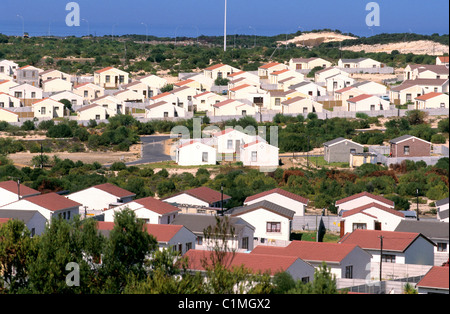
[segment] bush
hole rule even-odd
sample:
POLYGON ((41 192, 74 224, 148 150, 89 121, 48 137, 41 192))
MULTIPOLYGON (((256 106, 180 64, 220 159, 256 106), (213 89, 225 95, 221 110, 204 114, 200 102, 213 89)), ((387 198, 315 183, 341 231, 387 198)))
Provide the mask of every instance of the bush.
POLYGON ((115 171, 125 170, 127 168, 125 164, 122 162, 115 162, 111 165, 110 170, 115 171))
POLYGON ((444 135, 440 134, 434 134, 431 138, 431 142, 435 144, 445 144, 446 142, 446 137, 444 135))
POLYGON ((49 128, 47 132, 47 136, 53 138, 68 138, 73 136, 73 134, 72 130, 69 126, 69 125, 63 123, 61 124, 55 125, 49 128))

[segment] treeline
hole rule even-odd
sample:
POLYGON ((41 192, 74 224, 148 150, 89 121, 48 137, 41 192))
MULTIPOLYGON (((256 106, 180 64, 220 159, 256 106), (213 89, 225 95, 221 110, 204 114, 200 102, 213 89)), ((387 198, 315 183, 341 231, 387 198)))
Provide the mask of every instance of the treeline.
MULTIPOLYGON (((146 231, 143 220, 137 219, 133 211, 125 210, 115 214, 114 227, 107 236, 99 232, 97 222, 93 219, 80 220, 79 215, 70 221, 54 217, 41 235, 30 237, 30 232, 21 220, 12 220, 0 225, 0 265, 2 269, 0 276, 0 293, 9 294, 178 294, 231 294, 238 293, 267 294, 297 293, 322 294, 338 293, 335 278, 325 264, 316 271, 312 284, 294 280, 289 274, 279 272, 273 278, 267 273, 254 273, 244 267, 229 267, 233 250, 229 251, 231 258, 224 259, 221 252, 214 250, 201 261, 205 268, 204 273, 188 271, 188 259, 180 257, 172 248, 159 250, 156 239, 146 231)), ((224 236, 217 232, 205 231, 205 239, 212 239, 216 236, 224 236)), ((226 226, 226 221, 217 220, 217 226, 226 226)))

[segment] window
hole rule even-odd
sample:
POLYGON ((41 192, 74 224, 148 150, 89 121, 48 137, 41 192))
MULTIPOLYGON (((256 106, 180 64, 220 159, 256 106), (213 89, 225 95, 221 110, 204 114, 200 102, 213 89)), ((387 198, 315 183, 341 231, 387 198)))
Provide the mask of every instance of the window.
POLYGON ((46 108, 45 107, 41 107, 41 113, 42 115, 46 114, 46 108))
POLYGON ((168 112, 164 112, 163 116, 166 118, 167 116, 168 118, 168 112))
POLYGON ((346 266, 345 269, 345 278, 351 279, 352 277, 353 279, 353 267, 351 264, 350 266, 346 266))
POLYGON ((370 105, 370 110, 373 111, 375 110, 375 105, 370 105))
POLYGON ((353 230, 360 229, 367 229, 367 227, 366 223, 353 223, 353 230))
POLYGON ((193 243, 190 242, 186 243, 186 251, 190 250, 191 248, 192 250, 192 244, 193 243))
POLYGON ((275 105, 278 106, 280 105, 281 101, 281 99, 279 98, 275 98, 275 105))
POLYGON ((0 73, 4 73, 5 71, 4 70, 4 66, 0 66, 0 73))
POLYGON ((410 155, 410 146, 404 146, 404 150, 403 151, 404 155, 410 155))
POLYGON ((197 239, 197 245, 202 245, 203 243, 203 237, 202 236, 198 236, 197 239))
POLYGON ((202 162, 208 162, 208 152, 203 152, 202 155, 202 162))
POLYGON ((16 98, 22 98, 22 92, 15 92, 14 95, 16 98))
POLYGON ((247 245, 249 245, 249 241, 248 237, 244 237, 242 240, 241 248, 247 250, 248 250, 249 246, 247 245))
POLYGON ((4 102, 0 102, 0 108, 4 108, 4 102))
POLYGON ((257 151, 252 151, 251 154, 251 160, 252 162, 256 162, 257 160, 257 151))
POLYGON ((110 83, 110 75, 106 75, 105 77, 105 81, 106 83, 110 83))
POLYGON ((85 98, 88 97, 88 91, 84 91, 84 96, 85 98))
POLYGON ((246 116, 247 115, 246 110, 242 110, 242 116, 246 116))
POLYGON ((396 257, 395 255, 387 254, 383 254, 382 257, 382 262, 395 263, 396 257))
POLYGON ((125 79, 124 81, 124 77, 125 76, 121 75, 119 77, 119 83, 122 83, 120 84, 124 83, 125 79))
POLYGON ((227 140, 227 149, 232 149, 233 147, 233 140, 227 140))
POLYGON ((440 108, 445 108, 445 103, 440 103, 440 108))
POLYGON ((305 283, 309 283, 310 279, 309 277, 302 277, 301 279, 302 283, 307 284, 305 283))
POLYGON ((437 246, 437 251, 440 252, 447 252, 447 243, 439 243, 438 241, 437 246))
POLYGON ((267 222, 266 227, 266 232, 281 232, 281 222, 267 222))
POLYGON ((95 115, 95 120, 100 120, 100 115, 95 115))
POLYGON ((350 149, 350 154, 356 154, 356 149, 350 149))

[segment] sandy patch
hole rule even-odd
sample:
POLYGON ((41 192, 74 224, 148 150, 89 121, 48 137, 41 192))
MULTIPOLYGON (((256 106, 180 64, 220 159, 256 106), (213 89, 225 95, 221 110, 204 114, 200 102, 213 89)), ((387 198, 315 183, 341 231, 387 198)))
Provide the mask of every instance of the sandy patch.
POLYGON ((393 43, 385 44, 363 45, 352 46, 348 47, 342 47, 342 50, 359 51, 363 51, 363 50, 367 53, 372 53, 383 52, 390 53, 394 50, 398 50, 401 54, 414 53, 412 54, 434 55, 439 56, 445 53, 449 53, 449 46, 446 46, 439 43, 427 40, 418 40, 420 41, 404 42, 393 43))

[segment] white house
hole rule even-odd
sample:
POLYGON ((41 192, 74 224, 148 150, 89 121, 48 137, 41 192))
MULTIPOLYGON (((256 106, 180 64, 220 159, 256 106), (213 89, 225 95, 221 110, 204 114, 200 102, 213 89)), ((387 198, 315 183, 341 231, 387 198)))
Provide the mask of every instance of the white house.
POLYGON ((165 78, 164 78, 154 75, 146 75, 148 76, 140 77, 138 80, 142 82, 148 86, 150 91, 148 97, 150 98, 158 94, 159 90, 169 83, 168 82, 165 78))
MULTIPOLYGON (((274 259, 273 256, 261 254, 232 253, 228 253, 224 258, 228 267, 243 267, 248 270, 253 274, 269 274, 269 276, 274 276, 275 274, 284 272, 289 274, 295 281, 301 281, 305 283, 309 282, 313 282, 315 269, 310 263, 306 262, 299 258, 294 256, 281 256, 274 259)), ((205 271, 205 265, 203 261, 207 261, 207 267, 213 267, 210 256, 211 252, 206 250, 191 250, 184 256, 188 257, 188 270, 193 271, 205 271)))
POLYGON ((271 72, 269 75, 269 78, 270 84, 277 84, 282 80, 284 79, 293 77, 298 79, 302 82, 305 78, 305 76, 301 73, 293 70, 287 69, 283 69, 283 70, 271 72))
POLYGON ((415 98, 415 109, 429 109, 434 108, 432 109, 441 108, 449 108, 449 95, 447 94, 442 93, 438 92, 431 92, 426 94, 419 96, 415 98))
POLYGON ((182 108, 174 105, 165 101, 160 101, 155 103, 154 103, 145 107, 145 118, 154 119, 173 118, 180 117, 184 117, 186 113, 185 109, 182 108))
POLYGON ((82 97, 86 100, 89 101, 100 97, 104 95, 105 90, 104 88, 94 84, 90 82, 87 82, 74 86, 73 91, 76 94, 82 97))
POLYGON ((219 95, 215 93, 207 91, 204 92, 193 96, 193 109, 194 111, 198 111, 213 112, 213 105, 227 99, 225 96, 219 95))
POLYGON ((214 81, 218 78, 223 79, 221 78, 226 78, 231 74, 235 72, 239 72, 240 70, 231 66, 224 64, 218 64, 207 67, 203 70, 204 76, 209 79, 213 81, 214 81))
POLYGON ((43 92, 50 93, 56 93, 64 91, 72 91, 72 83, 69 81, 59 78, 53 78, 42 82, 42 86, 43 92))
POLYGON ((404 72, 404 80, 414 80, 419 78, 432 79, 449 79, 449 70, 447 66, 443 65, 438 65, 416 64, 410 64, 405 67, 404 72))
POLYGON ((244 200, 244 205, 250 205, 261 201, 266 200, 272 203, 277 204, 293 211, 295 216, 304 216, 309 200, 301 196, 279 188, 274 189, 249 196, 244 200))
POLYGON ((371 193, 364 191, 365 192, 358 193, 344 198, 336 201, 335 204, 340 215, 344 212, 341 211, 351 210, 358 207, 369 204, 374 203, 393 209, 395 207, 394 202, 383 197, 379 195, 375 195, 371 193))
POLYGON ((271 255, 275 260, 280 256, 296 256, 309 263, 316 268, 320 267, 324 261, 332 274, 338 279, 367 279, 370 275, 370 271, 371 255, 364 251, 357 245, 326 242, 299 241, 295 240, 285 247, 277 247, 265 245, 258 245, 250 254, 264 254, 271 255))
POLYGON ((145 96, 141 94, 130 89, 123 89, 125 90, 120 90, 114 93, 112 96, 116 98, 123 103, 124 102, 144 102, 145 98, 145 96))
POLYGON ((343 68, 379 68, 381 67, 381 63, 377 61, 370 58, 359 58, 355 59, 339 59, 338 63, 338 67, 343 68))
POLYGON ((100 105, 105 108, 107 108, 113 111, 117 114, 124 114, 125 110, 123 102, 117 98, 112 95, 104 95, 104 96, 94 99, 90 100, 91 105, 92 104, 94 103, 100 105))
POLYGON ((323 87, 313 82, 309 81, 305 81, 290 86, 289 89, 295 90, 311 97, 315 97, 322 96, 326 95, 326 88, 323 87))
POLYGON ((289 241, 292 227, 292 222, 295 212, 282 206, 278 205, 266 200, 247 205, 230 209, 225 213, 234 217, 240 217, 255 227, 254 237, 257 238, 260 243, 264 243, 267 241, 271 242, 272 240, 289 241))
POLYGON ((269 78, 269 74, 273 73, 274 72, 284 70, 288 68, 288 66, 284 64, 276 62, 270 62, 268 63, 263 65, 259 67, 258 68, 258 76, 261 78, 269 78))
POLYGON ((35 118, 54 119, 52 118, 64 117, 64 104, 61 103, 53 99, 48 98, 44 98, 44 99, 38 101, 32 104, 32 108, 34 115, 35 118))
MULTIPOLYGON (((416 285, 417 291, 418 289, 418 294, 449 294, 449 266, 433 266, 416 285)), ((448 62, 448 56, 447 58, 447 64, 448 62)))
POLYGON ((140 95, 145 99, 149 98, 153 96, 153 93, 151 93, 151 89, 148 85, 143 82, 139 80, 137 80, 122 86, 122 89, 131 90, 140 95))
POLYGON ((444 65, 449 66, 449 56, 440 56, 436 57, 436 65, 444 65))
POLYGON ((95 120, 107 120, 108 118, 116 115, 116 112, 106 107, 94 103, 94 104, 87 105, 80 108, 76 110, 77 115, 77 119, 82 121, 95 120))
POLYGON ((449 89, 449 79, 416 79, 414 80, 405 80, 399 85, 391 88, 389 92, 390 94, 390 100, 396 104, 404 104, 408 102, 413 102, 415 98, 428 93, 433 92, 448 93, 449 89))
POLYGON ((50 69, 39 73, 40 79, 41 77, 42 82, 56 78, 58 78, 68 82, 71 82, 72 75, 71 75, 55 69, 50 69))
MULTIPOLYGON (((178 252, 183 255, 188 251, 195 248, 195 235, 189 230, 183 226, 172 225, 162 224, 145 224, 145 228, 147 232, 155 238, 158 244, 159 250, 168 249, 173 251, 178 252)), ((115 223, 111 222, 99 221, 98 224, 98 229, 100 233, 107 237, 109 237, 111 230, 113 230, 115 223)))
POLYGON ((73 107, 74 106, 82 106, 83 104, 84 98, 81 96, 74 93, 70 91, 63 91, 58 93, 57 93, 50 96, 49 98, 57 101, 61 101, 62 99, 66 99, 70 101, 73 107))
POLYGON ((342 219, 340 223, 342 236, 347 233, 354 231, 356 229, 379 230, 394 231, 400 223, 405 217, 404 213, 400 211, 387 207, 386 207, 374 202, 369 204, 363 205, 350 210, 346 210, 342 215, 342 219))
POLYGON ((356 80, 352 78, 347 75, 341 74, 337 74, 326 78, 325 81, 326 88, 328 92, 333 92, 337 90, 341 89, 354 84, 356 80))
POLYGON ((228 98, 231 99, 247 99, 247 95, 250 93, 258 93, 259 89, 255 86, 248 84, 242 84, 228 90, 228 98))
POLYGON ((22 221, 30 232, 30 236, 33 237, 36 235, 41 235, 44 231, 46 227, 47 223, 47 219, 40 213, 36 210, 16 210, 0 209, 0 227, 2 223, 2 219, 4 221, 13 220, 17 220, 22 221))
POLYGON ((315 77, 314 81, 317 83, 321 83, 324 84, 326 83, 326 79, 332 76, 340 74, 348 76, 348 73, 345 72, 336 67, 327 67, 327 68, 315 72, 315 77))
POLYGON ((331 62, 324 59, 315 57, 310 57, 312 58, 291 58, 289 62, 289 69, 294 70, 310 69, 310 70, 316 67, 318 67, 327 68, 332 66, 331 62))
POLYGON ((410 264, 429 265, 434 265, 434 243, 420 233, 390 231, 370 230, 356 229, 354 231, 345 235, 339 242, 345 244, 353 244, 359 246, 367 252, 372 255, 372 262, 380 263, 380 260, 384 263, 410 264), (382 237, 382 258, 380 259, 381 237, 382 237))
POLYGON ((245 220, 238 217, 235 218, 227 216, 208 215, 196 214, 180 214, 170 223, 173 225, 182 225, 195 234, 196 238, 195 244, 197 249, 204 250, 212 249, 214 239, 209 239, 205 238, 204 231, 210 227, 214 227, 217 223, 223 221, 225 217, 229 218, 227 221, 234 230, 231 232, 233 230, 226 230, 226 234, 227 244, 229 248, 234 249, 238 252, 246 252, 251 250, 254 248, 253 241, 255 228, 245 220))
POLYGON ((374 95, 385 95, 387 92, 387 88, 385 85, 372 81, 360 81, 362 82, 357 82, 352 85, 354 87, 358 89, 363 91, 365 94, 374 95))
POLYGON ((50 222, 52 217, 58 215, 65 219, 69 220, 80 213, 80 208, 81 204, 75 201, 70 200, 65 197, 53 192, 51 193, 41 194, 39 195, 27 197, 5 205, 1 206, 0 210, 4 209, 17 210, 37 210, 41 214, 50 222))
POLYGON ((9 180, 0 182, 0 206, 2 206, 18 200, 26 198, 31 196, 35 196, 41 194, 41 192, 28 187, 22 184, 15 181, 9 180))
POLYGON ((203 143, 199 140, 193 139, 178 146, 175 150, 175 162, 179 165, 183 166, 206 165, 215 165, 217 160, 215 148, 203 143))
POLYGON ((2 60, 0 60, 0 77, 3 73, 6 76, 13 78, 16 75, 18 67, 18 64, 13 61, 4 59, 2 60))
POLYGON ((372 95, 362 94, 355 97, 347 99, 348 111, 371 111, 388 110, 390 106, 390 102, 379 97, 372 95))
POLYGON ((43 90, 37 86, 33 86, 29 84, 25 83, 22 84, 18 85, 17 85, 10 88, 8 93, 13 96, 17 98, 19 98, 23 101, 25 105, 29 106, 32 102, 43 98, 43 90))
POLYGON ((214 146, 217 147, 217 152, 220 154, 228 154, 239 153, 242 145, 250 143, 255 140, 255 136, 247 133, 246 131, 242 132, 236 129, 230 128, 226 128, 225 130, 218 132, 213 133, 212 136, 214 140, 214 146))
POLYGON ((19 122, 19 114, 11 111, 7 109, 3 108, 0 107, 0 121, 11 122, 19 122))
POLYGON ((11 79, 1 79, 0 77, 0 92, 1 92, 5 93, 10 94, 10 88, 20 85, 11 79))
POLYGON ((104 221, 114 221, 114 216, 116 212, 126 209, 132 210, 135 214, 137 218, 145 221, 145 223, 154 224, 169 224, 175 219, 178 214, 179 210, 178 208, 166 202, 156 199, 152 197, 146 197, 131 201, 122 205, 118 206, 108 209, 103 212, 104 216, 104 221))
POLYGON ((346 111, 350 111, 349 106, 347 100, 360 95, 365 94, 365 92, 353 86, 349 86, 342 89, 338 90, 334 92, 334 100, 339 101, 341 101, 342 105, 341 106, 341 110, 346 111))
POLYGON ((313 112, 323 112, 323 104, 317 102, 311 99, 298 96, 287 100, 286 100, 281 103, 282 107, 281 112, 283 114, 307 114, 313 112))
POLYGON ((163 199, 164 202, 183 205, 183 204, 196 206, 207 207, 220 208, 222 200, 223 199, 224 204, 229 201, 231 197, 218 191, 217 191, 205 186, 187 190, 182 192, 172 195, 163 199))
POLYGON ((436 201, 435 204, 437 208, 437 219, 441 221, 448 222, 449 222, 449 199, 447 196, 447 198, 436 201))
POLYGON ((256 112, 256 107, 252 105, 247 104, 237 100, 231 99, 227 99, 227 100, 216 103, 213 106, 213 116, 234 115, 244 116, 247 115, 254 115, 256 112))
POLYGON ((129 83, 129 73, 126 72, 113 67, 107 67, 102 69, 101 69, 94 72, 94 84, 102 87, 106 89, 118 89, 120 85, 124 85, 129 83))
POLYGON ((245 144, 241 146, 240 155, 241 160, 244 166, 253 166, 260 167, 260 169, 266 168, 271 169, 275 168, 279 166, 279 148, 266 142, 266 141, 257 140, 250 143, 245 144))
POLYGON ((92 186, 83 190, 72 193, 66 196, 67 199, 72 200, 81 204, 83 209, 87 211, 101 211, 106 210, 112 207, 124 204, 132 201, 136 194, 132 192, 128 191, 110 183, 105 183, 98 185, 92 186))
POLYGON ((20 99, 11 95, 6 93, 0 92, 0 108, 15 108, 22 107, 22 104, 20 99))

